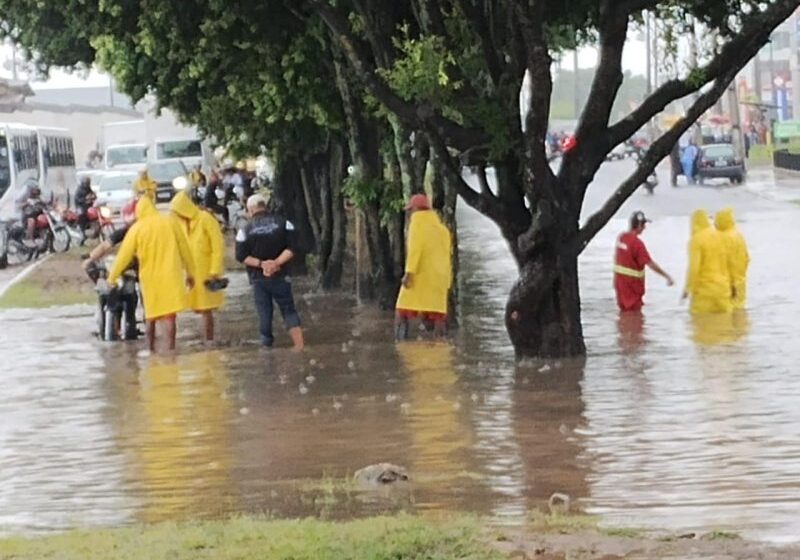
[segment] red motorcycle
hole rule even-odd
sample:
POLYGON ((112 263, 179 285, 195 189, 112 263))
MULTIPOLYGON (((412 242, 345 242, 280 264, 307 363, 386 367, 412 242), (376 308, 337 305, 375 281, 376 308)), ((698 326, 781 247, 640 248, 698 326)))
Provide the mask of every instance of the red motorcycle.
POLYGON ((109 207, 101 206, 92 206, 87 209, 86 222, 85 228, 81 232, 80 218, 79 214, 73 210, 67 209, 62 210, 62 218, 71 238, 81 245, 87 239, 96 239, 105 240, 115 231, 115 227, 112 221, 112 212, 109 207))

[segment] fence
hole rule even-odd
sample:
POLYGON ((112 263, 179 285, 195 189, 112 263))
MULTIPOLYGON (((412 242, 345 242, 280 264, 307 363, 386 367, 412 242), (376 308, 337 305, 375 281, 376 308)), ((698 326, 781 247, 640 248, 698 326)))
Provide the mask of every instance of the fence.
POLYGON ((800 172, 800 153, 796 153, 787 149, 782 149, 780 150, 776 149, 773 153, 773 164, 774 168, 800 172))

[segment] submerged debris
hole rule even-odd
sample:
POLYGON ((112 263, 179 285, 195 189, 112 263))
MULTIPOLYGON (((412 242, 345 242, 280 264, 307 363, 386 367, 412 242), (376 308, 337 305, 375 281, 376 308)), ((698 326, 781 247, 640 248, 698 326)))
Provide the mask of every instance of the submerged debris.
POLYGON ((407 471, 404 467, 399 466, 389 463, 378 463, 378 464, 367 466, 357 471, 354 476, 354 480, 361 485, 366 486, 378 486, 402 482, 407 482, 409 478, 407 471))

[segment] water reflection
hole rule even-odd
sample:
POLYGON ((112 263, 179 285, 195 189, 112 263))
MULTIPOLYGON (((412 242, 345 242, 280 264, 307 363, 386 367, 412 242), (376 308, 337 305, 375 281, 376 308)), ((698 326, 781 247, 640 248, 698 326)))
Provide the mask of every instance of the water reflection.
POLYGON ((122 444, 133 457, 129 470, 142 505, 137 514, 137 520, 147 523, 185 518, 205 517, 228 511, 234 499, 234 492, 230 474, 232 459, 229 434, 233 407, 227 394, 229 383, 224 357, 220 352, 203 352, 175 358, 152 358, 139 373, 138 390, 126 392, 120 425, 122 444))
POLYGON ((692 338, 699 346, 711 346, 734 343, 746 336, 750 325, 747 311, 742 310, 731 313, 703 314, 695 314, 691 316, 692 330, 692 338))

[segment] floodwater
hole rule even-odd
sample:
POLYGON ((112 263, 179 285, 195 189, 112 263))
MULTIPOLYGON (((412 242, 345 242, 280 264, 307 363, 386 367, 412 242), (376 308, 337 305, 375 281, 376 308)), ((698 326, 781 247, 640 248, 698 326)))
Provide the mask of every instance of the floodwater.
MULTIPOLYGON (((800 261, 794 257, 800 238, 800 211, 791 205, 768 202, 738 189, 671 189, 663 182, 655 196, 636 195, 621 215, 637 205, 655 219, 645 236, 654 258, 680 281, 684 274, 689 211, 699 204, 714 210, 731 203, 739 210, 753 256, 749 311, 733 317, 692 320, 679 301, 680 292, 651 275, 644 320, 621 320, 614 307, 610 268, 614 236, 625 226, 622 219, 612 222, 589 247, 581 262, 584 317, 589 359, 516 365, 501 321, 504 302, 515 268, 493 226, 465 208, 460 219, 462 324, 451 345, 425 342, 391 343, 391 317, 342 297, 311 295, 299 298, 310 347, 300 356, 281 348, 266 353, 255 346, 255 323, 244 279, 235 275, 220 331, 227 343, 210 351, 192 342, 197 328, 192 317, 182 318, 182 349, 177 357, 147 357, 138 345, 104 344, 91 339, 90 307, 0 312, 3 391, 0 400, 0 533, 20 533, 257 513, 338 519, 375 513, 465 511, 489 516, 499 523, 519 523, 554 492, 568 493, 580 508, 611 524, 679 530, 729 529, 760 540, 791 541, 800 536, 800 382, 795 374, 800 352, 794 336, 800 311, 795 293, 800 261), (361 467, 383 461, 405 465, 413 481, 408 487, 384 492, 365 491, 339 482, 361 467)), ((596 206, 626 164, 602 169, 588 202, 596 206)))

